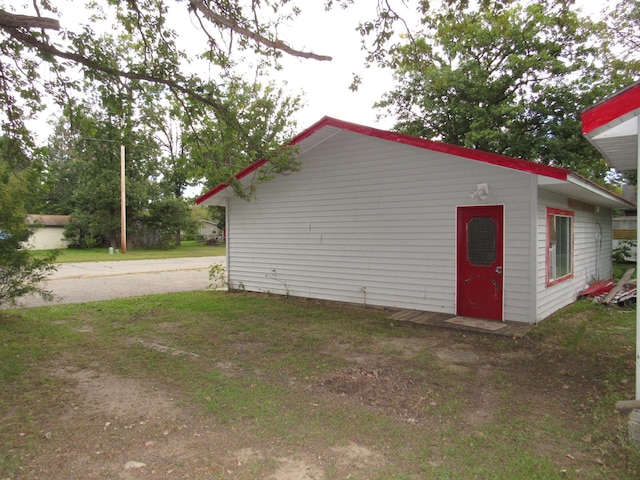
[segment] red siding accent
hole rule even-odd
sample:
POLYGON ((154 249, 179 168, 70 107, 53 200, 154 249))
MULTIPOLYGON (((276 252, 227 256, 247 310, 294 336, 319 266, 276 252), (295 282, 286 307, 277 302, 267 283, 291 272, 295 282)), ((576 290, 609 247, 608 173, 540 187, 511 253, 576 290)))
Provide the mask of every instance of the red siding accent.
MULTIPOLYGON (((234 176, 238 181, 250 174, 257 170, 268 162, 267 160, 263 159, 255 162, 246 167, 234 176)), ((196 203, 200 204, 209 198, 215 195, 228 187, 231 183, 223 183, 218 185, 201 196, 196 199, 196 203)))
POLYGON ((614 120, 622 116, 632 112, 640 107, 640 83, 637 83, 627 88, 622 90, 606 100, 584 111, 581 116, 583 135, 586 135, 614 120))

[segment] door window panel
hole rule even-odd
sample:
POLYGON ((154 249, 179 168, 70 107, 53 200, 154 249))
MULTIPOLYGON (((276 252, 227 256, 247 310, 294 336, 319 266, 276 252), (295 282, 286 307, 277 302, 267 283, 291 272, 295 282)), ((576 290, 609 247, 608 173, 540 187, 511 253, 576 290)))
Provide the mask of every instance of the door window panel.
POLYGON ((470 263, 476 266, 488 266, 493 264, 496 259, 496 225, 493 219, 489 217, 474 217, 467 223, 467 257, 470 263))

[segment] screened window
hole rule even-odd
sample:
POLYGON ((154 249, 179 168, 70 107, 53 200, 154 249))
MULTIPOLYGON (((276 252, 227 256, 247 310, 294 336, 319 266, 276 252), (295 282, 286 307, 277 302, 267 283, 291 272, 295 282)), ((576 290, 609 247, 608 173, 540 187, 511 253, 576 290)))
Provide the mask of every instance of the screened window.
POLYGON ((496 259, 496 225, 494 220, 489 217, 474 217, 468 222, 467 229, 467 256, 468 260, 472 265, 479 266, 488 266, 493 264, 496 259))
POLYGON ((547 214, 548 236, 548 253, 547 257, 548 285, 572 277, 573 271, 573 223, 574 217, 572 212, 553 209, 548 209, 547 214))

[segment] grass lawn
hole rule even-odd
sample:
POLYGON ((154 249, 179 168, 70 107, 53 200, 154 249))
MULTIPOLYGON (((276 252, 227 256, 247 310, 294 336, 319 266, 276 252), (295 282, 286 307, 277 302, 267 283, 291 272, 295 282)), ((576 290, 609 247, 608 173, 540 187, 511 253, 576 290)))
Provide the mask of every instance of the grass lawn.
MULTIPOLYGON (((79 249, 63 249, 59 250, 60 253, 56 260, 56 263, 69 263, 103 261, 110 261, 154 259, 192 257, 213 256, 220 256, 225 255, 225 245, 208 246, 201 242, 191 241, 183 241, 179 247, 171 249, 130 249, 124 254, 119 253, 109 254, 109 248, 79 249)), ((35 255, 49 251, 34 251, 35 255)))
POLYGON ((605 307, 582 300, 539 325, 524 340, 427 327, 392 324, 383 310, 297 299, 238 293, 190 292, 85 304, 0 311, 0 478, 95 479, 113 478, 252 479, 630 479, 640 479, 640 452, 627 445, 627 416, 616 413, 614 402, 633 396, 635 309, 605 307))
POLYGON ((634 272, 631 278, 636 280, 637 276, 637 272, 635 271, 636 263, 626 262, 628 263, 614 263, 613 268, 613 278, 617 281, 621 279, 625 272, 629 269, 634 269, 634 272))

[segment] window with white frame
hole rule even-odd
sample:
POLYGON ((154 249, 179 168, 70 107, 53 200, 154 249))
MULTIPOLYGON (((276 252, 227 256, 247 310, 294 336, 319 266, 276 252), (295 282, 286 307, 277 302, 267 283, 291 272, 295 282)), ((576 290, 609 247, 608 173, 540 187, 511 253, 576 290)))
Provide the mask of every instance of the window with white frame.
POLYGON ((573 275, 573 232, 574 212, 549 208, 547 210, 547 285, 551 285, 572 277, 573 275))

